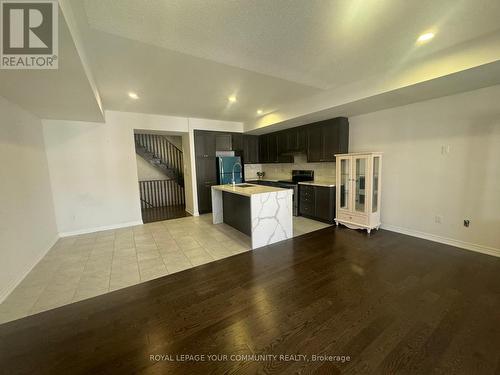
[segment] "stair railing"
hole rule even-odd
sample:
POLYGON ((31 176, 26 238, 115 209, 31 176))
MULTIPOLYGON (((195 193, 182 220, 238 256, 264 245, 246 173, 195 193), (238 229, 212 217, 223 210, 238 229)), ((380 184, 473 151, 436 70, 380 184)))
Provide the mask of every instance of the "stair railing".
POLYGON ((173 169, 176 174, 176 179, 179 184, 183 186, 184 185, 183 172, 183 151, 162 135, 150 134, 135 134, 135 142, 151 153, 169 168, 173 169))
POLYGON ((140 198, 141 202, 141 208, 145 209, 145 208, 173 206, 185 205, 185 199, 184 188, 178 184, 177 184, 175 180, 150 180, 146 181, 139 181, 140 198))

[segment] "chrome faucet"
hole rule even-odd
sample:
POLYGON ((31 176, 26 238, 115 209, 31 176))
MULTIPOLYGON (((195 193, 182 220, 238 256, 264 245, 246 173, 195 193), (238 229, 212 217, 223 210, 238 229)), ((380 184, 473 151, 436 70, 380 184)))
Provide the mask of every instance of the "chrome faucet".
POLYGON ((240 168, 240 176, 241 174, 242 166, 239 162, 235 162, 232 169, 232 185, 235 186, 235 167, 238 165, 240 168))

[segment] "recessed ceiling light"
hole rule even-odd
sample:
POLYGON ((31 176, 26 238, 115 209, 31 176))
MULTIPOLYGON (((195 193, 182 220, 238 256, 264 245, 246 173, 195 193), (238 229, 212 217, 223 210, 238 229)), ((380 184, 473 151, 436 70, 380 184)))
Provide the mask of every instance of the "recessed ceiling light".
POLYGON ((258 111, 257 109, 257 114, 260 115, 264 114, 263 113, 263 110, 259 109, 258 111))
POLYGON ((423 43, 421 42, 426 42, 432 39, 435 35, 434 33, 430 32, 422 34, 418 37, 417 41, 423 43))
POLYGON ((128 95, 130 98, 135 100, 139 99, 139 97, 137 93, 133 92, 129 92, 128 95))
POLYGON ((237 100, 236 96, 233 95, 228 97, 228 101, 232 103, 236 102, 237 100))

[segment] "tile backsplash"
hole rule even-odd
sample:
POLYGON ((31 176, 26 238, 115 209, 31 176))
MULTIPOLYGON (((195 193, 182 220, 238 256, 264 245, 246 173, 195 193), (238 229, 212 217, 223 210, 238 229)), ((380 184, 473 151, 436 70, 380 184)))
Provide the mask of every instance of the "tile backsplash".
POLYGON ((315 180, 326 180, 335 182, 335 162, 308 163, 305 155, 294 155, 294 163, 264 164, 245 164, 245 179, 250 179, 257 178, 257 172, 265 172, 265 176, 264 179, 291 179, 291 172, 293 169, 314 170, 315 174, 315 180))

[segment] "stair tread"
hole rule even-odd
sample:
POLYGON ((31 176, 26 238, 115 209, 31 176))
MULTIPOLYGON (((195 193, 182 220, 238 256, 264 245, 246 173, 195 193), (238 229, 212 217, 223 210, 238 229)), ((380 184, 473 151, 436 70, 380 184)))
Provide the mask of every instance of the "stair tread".
MULTIPOLYGON (((182 167, 177 168, 170 165, 169 161, 165 160, 147 147, 147 145, 141 143, 141 135, 135 135, 135 139, 136 153, 137 153, 146 160, 150 162, 150 164, 162 171, 166 176, 176 181, 179 186, 184 187, 184 180, 182 167)), ((170 145, 173 148, 174 152, 181 154, 174 159, 173 163, 182 159, 182 151, 173 144, 167 139, 158 135, 147 135, 150 142, 154 144, 158 140, 164 144, 170 145), (155 141, 151 142, 151 138, 155 138, 155 141)))

